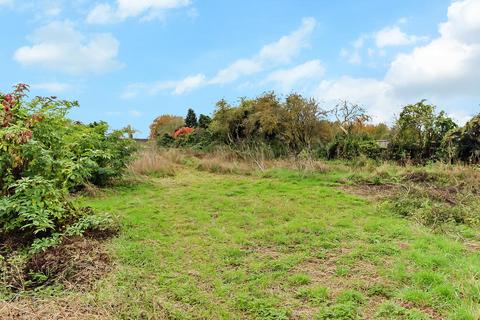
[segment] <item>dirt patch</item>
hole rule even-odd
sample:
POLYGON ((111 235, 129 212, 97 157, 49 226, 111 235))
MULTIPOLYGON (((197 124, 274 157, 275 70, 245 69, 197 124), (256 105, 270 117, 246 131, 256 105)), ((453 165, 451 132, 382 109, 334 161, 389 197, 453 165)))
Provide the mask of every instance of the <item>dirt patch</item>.
POLYGON ((0 232, 0 254, 5 254, 14 251, 18 250, 24 247, 29 244, 33 241, 33 237, 31 234, 23 233, 13 233, 15 232, 6 233, 0 232))
POLYGON ((256 247, 250 246, 246 246, 241 249, 247 252, 252 253, 263 256, 267 256, 272 259, 276 259, 282 256, 284 254, 283 253, 279 251, 274 247, 270 247, 264 246, 266 247, 258 246, 254 246, 256 247))
POLYGON ((360 285, 365 284, 373 285, 374 284, 385 283, 386 280, 379 276, 376 271, 377 267, 365 260, 360 260, 356 262, 354 266, 348 268, 348 273, 342 276, 338 274, 338 270, 337 257, 332 256, 325 259, 311 259, 299 265, 296 271, 299 272, 304 272, 310 275, 313 283, 317 283, 329 288, 329 291, 332 297, 336 297, 341 292, 348 289, 364 289, 359 287, 360 285))
MULTIPOLYGON (((111 236, 112 232, 92 232, 82 237, 78 236, 65 238, 60 245, 34 255, 22 263, 7 265, 6 283, 13 291, 19 292, 53 284, 62 284, 65 289, 75 292, 89 290, 95 281, 102 277, 111 270, 111 262, 103 241, 111 236)), ((83 302, 74 296, 39 299, 28 295, 9 301, 0 301, 0 319, 110 319, 108 312, 83 302)))
POLYGON ((106 310, 102 310, 82 302, 77 299, 73 298, 37 300, 38 299, 25 298, 20 301, 8 302, 0 302, 0 319, 37 320, 54 319, 58 320, 69 319, 110 319, 112 318, 106 310))
POLYGON ((476 252, 480 252, 480 242, 478 241, 468 241, 470 242, 465 242, 465 246, 469 251, 476 252))
POLYGON ((441 314, 431 307, 416 304, 411 302, 399 301, 399 305, 407 309, 410 309, 415 308, 421 311, 430 317, 431 319, 440 320, 444 319, 441 314))
MULTIPOLYGON (((342 249, 333 251, 329 253, 323 258, 315 258, 307 260, 295 267, 294 271, 308 274, 311 278, 311 285, 320 285, 328 288, 330 299, 334 299, 343 291, 352 289, 362 291, 367 298, 361 311, 362 319, 373 319, 377 306, 385 301, 389 298, 381 295, 372 295, 368 294, 368 289, 375 285, 380 285, 387 286, 391 283, 386 279, 381 277, 377 271, 377 266, 366 260, 358 259, 353 265, 348 267, 348 272, 344 275, 338 274, 338 268, 343 265, 338 261, 345 255, 349 254, 350 250, 343 247, 342 249)), ((306 305, 300 309, 295 311, 295 315, 300 319, 311 319, 318 308, 306 305)))
POLYGON ((359 183, 351 185, 343 185, 339 187, 342 190, 368 199, 372 201, 380 201, 389 199, 403 192, 414 192, 417 194, 423 194, 431 199, 445 203, 452 206, 459 204, 457 199, 461 192, 460 188, 454 187, 442 187, 418 182, 415 184, 406 185, 394 184, 381 184, 359 183))
MULTIPOLYGON (((34 255, 27 261, 26 268, 26 276, 33 287, 40 285, 46 285, 54 282, 63 284, 68 288, 82 288, 89 287, 94 281, 98 279, 109 271, 111 263, 110 259, 103 244, 98 240, 90 238, 77 236, 64 239, 60 245, 34 255), (47 277, 38 276, 40 274, 47 277)), ((100 236, 107 237, 106 233, 100 236)))
POLYGON ((353 194, 369 199, 373 201, 383 200, 388 198, 394 195, 400 188, 400 186, 393 184, 357 184, 353 185, 343 185, 338 188, 349 193, 353 194))

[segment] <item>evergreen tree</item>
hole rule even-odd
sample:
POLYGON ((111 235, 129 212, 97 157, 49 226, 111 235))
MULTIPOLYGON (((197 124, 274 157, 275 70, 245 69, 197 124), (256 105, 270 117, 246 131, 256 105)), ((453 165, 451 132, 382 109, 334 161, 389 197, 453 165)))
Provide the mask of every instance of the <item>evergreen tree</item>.
POLYGON ((185 125, 188 127, 192 128, 197 127, 198 123, 196 115, 193 109, 189 108, 185 120, 185 125))
POLYGON ((209 127, 210 123, 212 120, 209 116, 202 114, 200 114, 198 123, 200 128, 207 129, 209 127))

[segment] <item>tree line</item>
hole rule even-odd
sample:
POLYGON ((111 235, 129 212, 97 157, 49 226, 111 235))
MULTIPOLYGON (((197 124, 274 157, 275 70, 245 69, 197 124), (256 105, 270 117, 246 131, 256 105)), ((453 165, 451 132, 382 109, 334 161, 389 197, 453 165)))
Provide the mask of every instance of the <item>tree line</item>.
POLYGON ((371 117, 363 106, 346 101, 340 101, 329 109, 322 108, 316 100, 293 92, 282 100, 273 92, 269 92, 252 99, 242 98, 234 106, 223 99, 217 102, 212 117, 201 114, 198 119, 194 111, 189 109, 186 118, 170 115, 163 115, 156 118, 150 126, 150 139, 155 140, 160 146, 197 148, 207 150, 218 145, 228 145, 234 148, 247 148, 266 151, 273 157, 297 155, 305 151, 314 156, 332 159, 352 159, 361 156, 377 159, 393 160, 403 162, 423 163, 433 161, 480 163, 480 113, 473 117, 465 126, 461 127, 443 111, 439 111, 425 100, 404 106, 392 125, 371 123, 371 117), (184 127, 195 129, 182 134, 174 134, 184 127))

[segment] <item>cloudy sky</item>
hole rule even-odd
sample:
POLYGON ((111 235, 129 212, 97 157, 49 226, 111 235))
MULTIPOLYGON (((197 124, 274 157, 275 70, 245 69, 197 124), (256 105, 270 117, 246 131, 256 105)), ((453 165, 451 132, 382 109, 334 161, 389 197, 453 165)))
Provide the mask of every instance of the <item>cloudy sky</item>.
POLYGON ((14 83, 23 82, 31 85, 33 95, 55 95, 62 98, 79 100, 81 107, 72 112, 71 117, 82 121, 107 120, 115 129, 130 124, 142 131, 139 136, 148 135, 148 125, 155 116, 165 113, 183 115, 190 106, 200 113, 211 113, 217 100, 224 98, 232 102, 243 96, 251 97, 272 89, 282 95, 294 91, 315 97, 327 108, 340 98, 363 104, 374 117, 375 122, 390 122, 404 104, 427 99, 461 122, 480 110, 480 0, 390 0, 227 0, 0 0, 0 91, 6 92, 14 83))

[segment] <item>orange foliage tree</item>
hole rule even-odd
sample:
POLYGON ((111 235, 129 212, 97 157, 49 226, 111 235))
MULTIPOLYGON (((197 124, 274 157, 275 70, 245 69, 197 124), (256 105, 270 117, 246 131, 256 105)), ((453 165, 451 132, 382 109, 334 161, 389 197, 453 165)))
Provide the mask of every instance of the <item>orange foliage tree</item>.
POLYGON ((167 134, 174 136, 173 135, 176 130, 184 126, 184 120, 182 117, 170 115, 161 115, 154 120, 150 126, 150 139, 155 139, 160 136, 167 134))

